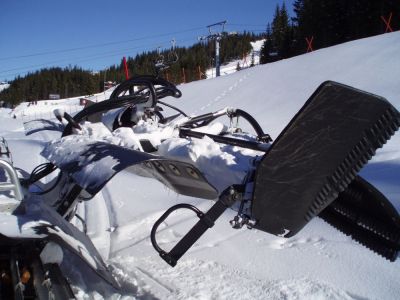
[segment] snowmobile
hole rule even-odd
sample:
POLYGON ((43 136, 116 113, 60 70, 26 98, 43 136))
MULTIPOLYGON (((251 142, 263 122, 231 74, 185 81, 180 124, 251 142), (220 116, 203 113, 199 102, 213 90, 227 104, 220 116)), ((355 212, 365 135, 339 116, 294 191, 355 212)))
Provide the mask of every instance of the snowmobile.
MULTIPOLYGON (((60 110, 54 111, 59 123, 47 120, 29 122, 26 126, 27 135, 42 130, 62 131, 61 138, 49 143, 40 154, 49 161, 34 169, 29 175, 21 176, 10 161, 0 160, 6 183, 0 183, 0 192, 15 202, 3 209, 0 220, 11 225, 1 229, 1 247, 6 253, 5 258, 14 261, 26 259, 24 254, 9 249, 35 249, 37 259, 27 264, 30 269, 33 263, 41 268, 51 265, 55 270, 61 259, 53 259, 53 252, 68 252, 90 267, 99 276, 114 286, 118 285, 90 239, 72 223, 78 203, 92 199, 118 172, 126 169, 139 175, 156 179, 178 194, 216 201, 206 213, 193 205, 184 203, 173 206, 160 216, 150 231, 152 246, 169 265, 174 266, 187 251, 215 222, 229 207, 238 212, 231 222, 233 228, 252 228, 286 238, 294 236, 315 217, 319 217, 371 250, 391 261, 396 261, 400 247, 400 216, 390 201, 371 184, 357 174, 400 126, 400 113, 384 98, 332 81, 322 83, 274 141, 250 114, 240 109, 229 108, 197 116, 191 116, 163 99, 179 98, 183 95, 174 84, 158 76, 134 76, 117 86, 108 100, 89 105, 74 116, 60 110), (157 241, 157 229, 171 213, 180 209, 189 209, 200 219, 170 251, 162 250, 157 241), (236 119, 245 120, 248 130, 244 131, 233 123, 236 119), (44 184, 43 178, 53 175, 53 179, 44 184), (219 123, 224 117, 230 125, 219 123)), ((64 282, 58 271, 46 273, 50 281, 64 282)), ((19 268, 14 264, 13 286, 20 283, 19 268)), ((61 284, 65 293, 69 284, 61 284)))

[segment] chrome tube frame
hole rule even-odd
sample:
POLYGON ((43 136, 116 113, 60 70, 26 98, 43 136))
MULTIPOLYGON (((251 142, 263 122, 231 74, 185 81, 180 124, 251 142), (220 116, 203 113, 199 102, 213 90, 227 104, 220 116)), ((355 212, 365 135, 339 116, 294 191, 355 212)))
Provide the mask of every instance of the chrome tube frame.
POLYGON ((19 179, 16 171, 10 162, 0 159, 0 168, 4 169, 7 174, 8 174, 10 178, 10 182, 0 182, 0 192, 5 191, 14 191, 15 199, 21 202, 23 198, 23 194, 19 179))

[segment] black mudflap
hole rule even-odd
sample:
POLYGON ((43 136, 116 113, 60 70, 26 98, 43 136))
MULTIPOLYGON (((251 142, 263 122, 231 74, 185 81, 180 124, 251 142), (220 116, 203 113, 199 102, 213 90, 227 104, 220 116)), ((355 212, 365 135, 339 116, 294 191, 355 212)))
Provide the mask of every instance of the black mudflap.
POLYGON ((27 136, 38 132, 47 130, 50 131, 55 131, 62 132, 64 129, 64 125, 54 121, 43 119, 36 119, 38 120, 27 121, 29 122, 24 122, 24 128, 26 137, 27 136))
POLYGON ((340 193, 337 199, 319 214, 321 218, 344 233, 375 252, 392 261, 396 259, 400 249, 400 217, 397 211, 385 196, 364 179, 358 176, 350 183, 347 189, 340 193))
POLYGON ((293 236, 306 225, 309 221, 337 198, 338 194, 344 190, 355 177, 357 173, 375 153, 376 149, 382 146, 400 126, 400 114, 392 105, 383 98, 337 83, 328 81, 321 85, 282 132, 262 159, 256 172, 252 209, 252 214, 257 222, 255 227, 273 234, 288 237, 293 236))

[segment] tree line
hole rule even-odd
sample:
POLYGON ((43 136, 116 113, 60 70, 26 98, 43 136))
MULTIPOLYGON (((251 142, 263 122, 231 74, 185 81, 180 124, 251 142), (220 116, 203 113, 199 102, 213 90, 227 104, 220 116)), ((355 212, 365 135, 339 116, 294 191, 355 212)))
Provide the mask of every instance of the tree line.
MULTIPOLYGON (((10 87, 0 93, 0 100, 4 101, 5 105, 13 106, 23 101, 32 101, 49 98, 49 94, 59 94, 61 98, 74 97, 102 92, 105 81, 121 82, 126 80, 122 61, 118 64, 97 72, 94 72, 77 67, 60 68, 56 67, 43 69, 30 73, 23 77, 19 76, 10 82, 10 87)), ((215 64, 212 59, 215 55, 214 43, 211 41, 206 43, 197 43, 189 47, 177 47, 173 49, 167 49, 160 51, 151 51, 138 54, 134 57, 127 57, 127 63, 130 76, 149 74, 155 74, 155 63, 163 58, 165 62, 176 57, 179 59, 167 69, 160 72, 160 76, 167 77, 171 81, 177 84, 199 79, 199 75, 204 79, 206 70, 215 64)), ((241 57, 252 49, 250 42, 262 38, 256 34, 246 33, 224 37, 221 42, 220 55, 220 60, 222 64, 241 57)))
MULTIPOLYGON (((175 57, 178 58, 175 63, 171 64, 169 68, 160 72, 160 76, 168 77, 169 80, 177 84, 184 82, 188 82, 199 79, 199 70, 203 73, 214 65, 215 49, 214 42, 210 41, 205 43, 197 43, 189 47, 179 47, 157 51, 156 50, 138 54, 134 57, 128 57, 127 60, 128 69, 131 75, 156 74, 155 62, 162 62, 174 61, 175 57)), ((246 32, 238 35, 225 37, 221 40, 220 47, 220 59, 221 65, 235 59, 242 58, 243 54, 247 54, 251 50, 251 46, 250 42, 261 38, 261 36, 246 32)), ((123 81, 125 78, 122 61, 119 65, 112 66, 100 72, 100 77, 109 80, 119 82, 123 81)), ((203 78, 206 76, 203 74, 203 78)))
MULTIPOLYGON (((296 0, 293 5, 294 16, 290 18, 285 4, 276 7, 272 23, 267 24, 265 33, 258 35, 251 33, 245 33, 234 36, 226 36, 221 40, 220 59, 222 64, 235 59, 241 58, 251 50, 250 42, 258 39, 266 38, 261 51, 260 63, 267 63, 305 53, 307 48, 306 38, 313 39, 313 48, 318 49, 361 38, 367 37, 385 32, 386 26, 382 19, 388 20, 392 12, 391 26, 394 31, 400 29, 400 0, 296 0)), ((121 82, 125 80, 122 59, 120 63, 95 73, 78 67, 58 68, 46 68, 15 79, 11 83, 9 88, 0 92, 0 99, 12 106, 22 101, 31 101, 48 98, 50 94, 59 94, 61 98, 71 97, 96 93, 102 91, 104 81, 110 81, 121 82)), ((148 51, 126 59, 131 76, 145 74, 155 74, 155 63, 172 59, 175 54, 179 57, 178 61, 165 70, 160 71, 160 75, 177 84, 205 78, 205 71, 214 65, 215 49, 213 40, 203 43, 197 43, 189 47, 178 47, 174 49, 166 49, 162 51, 148 51)))
POLYGON ((49 94, 59 94, 61 98, 74 97, 81 95, 85 95, 92 94, 99 91, 99 77, 91 72, 78 67, 70 67, 64 68, 55 67, 51 68, 46 68, 30 73, 23 77, 19 76, 12 81, 9 88, 4 90, 0 94, 0 100, 4 101, 6 105, 13 106, 24 101, 33 101, 43 99, 49 99, 49 94))
POLYGON ((266 38, 261 53, 261 63, 267 63, 305 53, 307 48, 306 38, 313 41, 312 45, 314 50, 335 45, 353 40, 380 34, 385 32, 386 25, 382 18, 383 17, 387 22, 392 12, 391 26, 393 30, 400 30, 400 0, 354 0, 350 1, 346 0, 296 0, 293 5, 294 17, 290 18, 289 17, 285 4, 276 7, 272 23, 268 24, 266 30, 266 38))

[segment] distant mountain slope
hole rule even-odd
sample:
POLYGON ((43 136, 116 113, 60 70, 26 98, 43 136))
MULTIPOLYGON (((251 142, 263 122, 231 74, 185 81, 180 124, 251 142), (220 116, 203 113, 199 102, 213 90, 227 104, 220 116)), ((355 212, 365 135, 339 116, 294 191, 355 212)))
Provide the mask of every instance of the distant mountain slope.
POLYGON ((1 82, 0 85, 0 92, 6 89, 10 86, 9 84, 5 82, 1 82))

